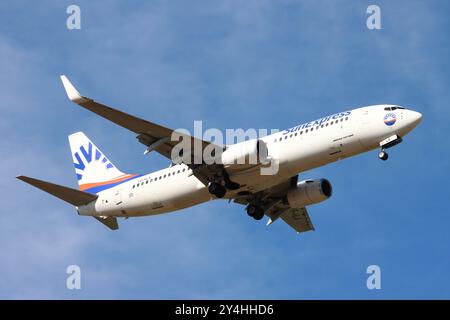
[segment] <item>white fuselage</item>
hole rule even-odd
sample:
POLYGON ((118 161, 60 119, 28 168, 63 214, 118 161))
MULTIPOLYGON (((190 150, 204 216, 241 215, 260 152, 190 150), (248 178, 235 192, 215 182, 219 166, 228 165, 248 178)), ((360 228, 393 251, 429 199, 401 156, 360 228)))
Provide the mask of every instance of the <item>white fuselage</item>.
MULTIPOLYGON (((380 147, 380 142, 389 137, 396 135, 402 138, 413 129, 421 119, 421 115, 415 111, 399 108, 391 111, 385 109, 399 106, 387 105, 379 105, 355 109, 350 111, 339 113, 261 138, 266 143, 270 157, 278 161, 279 169, 275 175, 262 175, 258 165, 242 170, 229 171, 231 180, 240 184, 241 188, 235 191, 228 191, 224 198, 228 199, 236 197, 237 193, 242 191, 257 192, 275 185, 301 172, 380 147), (388 114, 395 115, 395 121, 389 122, 388 114)), ((78 211, 81 215, 130 217, 135 216, 153 215, 177 210, 215 199, 208 191, 207 187, 195 177, 186 165, 175 165, 168 168, 144 175, 98 193, 98 200, 87 205, 79 207, 78 211)))

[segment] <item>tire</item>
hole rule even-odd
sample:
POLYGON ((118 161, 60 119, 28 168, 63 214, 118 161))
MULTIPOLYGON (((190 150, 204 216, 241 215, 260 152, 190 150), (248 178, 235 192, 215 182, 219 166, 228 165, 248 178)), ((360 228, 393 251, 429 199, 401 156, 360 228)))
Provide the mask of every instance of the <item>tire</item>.
POLYGON ((249 205, 246 210, 248 215, 251 217, 253 217, 255 213, 257 210, 257 208, 255 206, 251 205, 249 205))
POLYGON ((382 161, 386 161, 388 159, 388 155, 387 152, 383 151, 381 151, 378 156, 380 160, 381 159, 382 161))
POLYGON ((253 214, 253 218, 256 220, 261 220, 264 216, 264 210, 261 208, 257 208, 256 212, 253 214))
POLYGON ((225 196, 226 192, 226 188, 221 185, 217 183, 211 183, 209 187, 208 188, 209 193, 213 194, 214 195, 218 198, 222 198, 225 196))

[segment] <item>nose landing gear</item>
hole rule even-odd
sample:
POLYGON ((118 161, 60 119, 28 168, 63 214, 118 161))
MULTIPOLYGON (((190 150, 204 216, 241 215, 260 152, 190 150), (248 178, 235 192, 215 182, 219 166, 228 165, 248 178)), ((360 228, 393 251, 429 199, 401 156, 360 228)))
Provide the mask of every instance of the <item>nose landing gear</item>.
POLYGON ((388 159, 388 153, 383 149, 379 152, 378 156, 380 160, 385 161, 388 159))
POLYGON ((389 137, 380 142, 381 151, 379 152, 378 156, 382 161, 386 161, 388 158, 388 154, 385 150, 394 146, 402 142, 402 138, 397 135, 393 135, 389 137))

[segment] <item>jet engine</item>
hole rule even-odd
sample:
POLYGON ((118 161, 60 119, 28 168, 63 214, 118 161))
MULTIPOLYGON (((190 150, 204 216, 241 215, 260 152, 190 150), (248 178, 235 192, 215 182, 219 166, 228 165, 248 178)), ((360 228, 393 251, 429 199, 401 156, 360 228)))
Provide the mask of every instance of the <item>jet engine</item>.
POLYGON ((295 188, 291 190, 287 194, 287 201, 290 206, 294 208, 299 208, 318 203, 323 201, 329 198, 332 194, 332 187, 330 182, 326 179, 316 179, 314 180, 308 180, 299 182, 295 188))
POLYGON ((254 139, 245 141, 232 145, 228 146, 226 150, 221 154, 221 161, 223 165, 228 166, 235 164, 246 165, 255 165, 264 164, 268 163, 268 150, 267 146, 265 142, 261 140, 254 139))

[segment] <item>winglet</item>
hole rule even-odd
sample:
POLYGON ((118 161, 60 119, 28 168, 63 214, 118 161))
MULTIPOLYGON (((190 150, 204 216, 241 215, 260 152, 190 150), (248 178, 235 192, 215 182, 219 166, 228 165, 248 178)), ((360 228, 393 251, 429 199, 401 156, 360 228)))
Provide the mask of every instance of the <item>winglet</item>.
POLYGON ((73 102, 78 104, 89 101, 89 99, 82 96, 80 94, 70 81, 65 75, 61 75, 60 77, 67 95, 69 99, 73 102))

